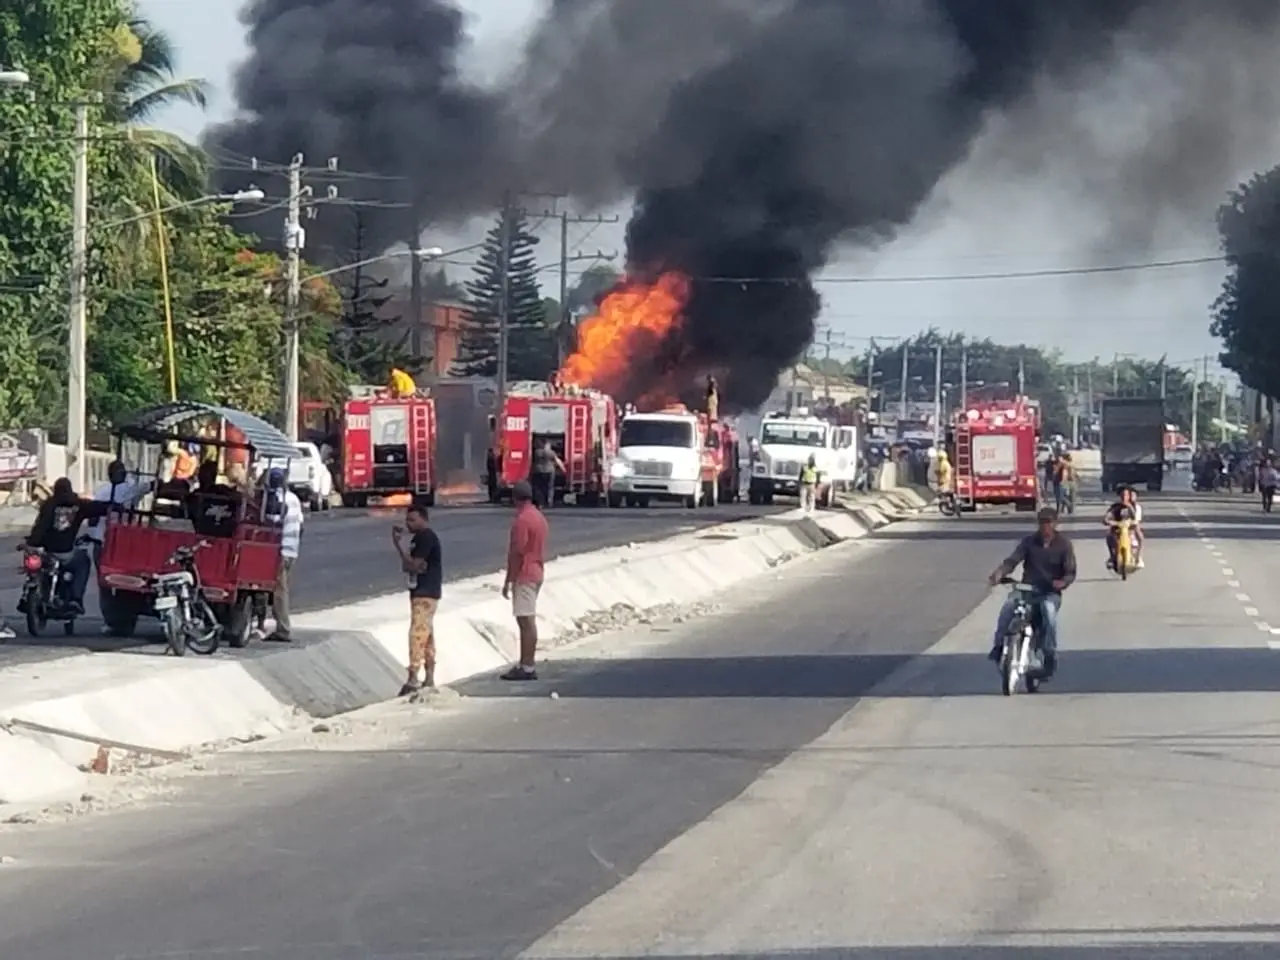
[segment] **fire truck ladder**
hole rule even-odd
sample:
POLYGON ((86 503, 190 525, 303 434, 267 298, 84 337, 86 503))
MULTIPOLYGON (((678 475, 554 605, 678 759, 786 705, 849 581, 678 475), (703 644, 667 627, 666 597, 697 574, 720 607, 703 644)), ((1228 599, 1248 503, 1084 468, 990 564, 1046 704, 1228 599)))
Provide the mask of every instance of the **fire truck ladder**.
POLYGON ((569 407, 569 435, 567 439, 565 454, 568 487, 572 491, 577 492, 586 488, 588 479, 587 473, 593 459, 590 432, 590 412, 586 404, 576 403, 569 407))
POLYGON ((410 434, 412 443, 413 484, 415 493, 422 494, 429 493, 433 486, 431 455, 431 411, 427 403, 411 404, 410 434))
POLYGON ((964 508, 975 509, 976 481, 973 469, 972 454, 972 433, 968 424, 958 424, 955 431, 955 448, 954 481, 958 503, 964 508), (962 487, 966 492, 961 495, 962 487))

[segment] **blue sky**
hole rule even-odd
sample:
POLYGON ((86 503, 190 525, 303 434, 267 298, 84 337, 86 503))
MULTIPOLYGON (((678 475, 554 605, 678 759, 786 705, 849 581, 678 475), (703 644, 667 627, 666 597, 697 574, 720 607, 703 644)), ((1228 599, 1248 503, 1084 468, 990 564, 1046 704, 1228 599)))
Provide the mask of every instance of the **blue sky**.
MULTIPOLYGON (((1106 216, 1046 180, 995 182, 980 170, 962 169, 944 183, 915 225, 886 248, 873 254, 848 250, 826 272, 823 321, 849 349, 861 352, 866 338, 908 335, 931 325, 1008 342, 1020 341, 1060 348, 1073 360, 1131 352, 1181 361, 1218 350, 1207 330, 1209 308, 1224 275, 1218 265, 1108 277, 1033 278, 998 281, 918 280, 899 282, 904 277, 1035 270, 1077 265, 1087 260, 1088 217, 1106 216)), ((182 73, 211 81, 215 97, 207 115, 183 107, 162 118, 163 125, 194 137, 206 122, 226 118, 234 109, 231 80, 235 64, 245 56, 243 30, 236 17, 241 0, 138 0, 142 11, 171 34, 180 52, 182 73)), ((468 67, 484 76, 500 63, 537 12, 540 0, 460 0, 459 4, 470 16, 475 45, 468 67)), ((1203 255, 1217 249, 1210 219, 1168 231, 1155 255, 1145 250, 1137 259, 1203 255)), ((621 248, 621 229, 593 231, 589 248, 621 248)))

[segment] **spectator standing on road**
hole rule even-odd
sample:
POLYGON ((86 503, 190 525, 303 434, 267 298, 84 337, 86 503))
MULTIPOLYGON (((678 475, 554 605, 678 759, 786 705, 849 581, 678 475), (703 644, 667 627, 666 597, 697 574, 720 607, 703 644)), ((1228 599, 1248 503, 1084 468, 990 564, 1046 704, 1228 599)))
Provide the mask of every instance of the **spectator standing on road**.
POLYGON ((267 512, 281 527, 281 563, 278 581, 272 599, 272 607, 276 625, 275 631, 265 639, 275 642, 291 642, 291 600, 290 596, 292 569, 298 557, 304 519, 301 501, 285 484, 285 472, 280 468, 272 468, 267 474, 267 512))
POLYGON ((554 502, 555 492, 555 480, 558 471, 563 472, 566 467, 552 446, 551 442, 547 439, 536 453, 531 478, 533 485, 533 501, 537 507, 548 508, 554 502))
POLYGON ((818 480, 818 470, 816 464, 816 457, 811 454, 806 462, 801 468, 799 476, 800 494, 800 504, 806 514, 813 513, 816 501, 816 491, 818 480))
POLYGON ((393 541, 408 581, 410 601, 409 652, 408 677, 400 692, 400 696, 409 696, 424 688, 435 689, 436 644, 434 634, 434 619, 442 594, 443 575, 441 543, 437 534, 430 528, 427 507, 415 504, 406 511, 405 525, 411 537, 407 551, 403 540, 404 528, 393 527, 393 541))
POLYGON ((1278 482, 1280 482, 1280 475, 1270 457, 1265 457, 1258 468, 1258 484, 1261 496, 1262 508, 1265 513, 1271 513, 1278 482))
POLYGON ((502 593, 504 598, 511 598, 520 638, 520 660, 501 679, 512 681, 536 680, 537 617, 537 601, 544 577, 544 563, 548 526, 545 516, 532 504, 532 491, 527 483, 516 483, 513 492, 516 510, 510 533, 506 576, 502 593))

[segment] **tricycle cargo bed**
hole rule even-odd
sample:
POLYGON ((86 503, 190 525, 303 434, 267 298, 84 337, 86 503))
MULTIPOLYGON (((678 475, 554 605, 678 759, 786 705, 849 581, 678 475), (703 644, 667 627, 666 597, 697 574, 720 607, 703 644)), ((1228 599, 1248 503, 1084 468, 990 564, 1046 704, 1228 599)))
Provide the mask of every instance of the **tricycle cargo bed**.
POLYGON ((151 577, 159 573, 173 572, 177 569, 168 562, 178 548, 203 541, 209 545, 196 553, 196 562, 203 585, 211 600, 230 600, 240 591, 273 591, 277 582, 280 559, 279 532, 273 529, 242 524, 234 537, 226 538, 203 536, 177 524, 115 523, 111 524, 99 565, 100 579, 117 590, 146 591, 151 577))

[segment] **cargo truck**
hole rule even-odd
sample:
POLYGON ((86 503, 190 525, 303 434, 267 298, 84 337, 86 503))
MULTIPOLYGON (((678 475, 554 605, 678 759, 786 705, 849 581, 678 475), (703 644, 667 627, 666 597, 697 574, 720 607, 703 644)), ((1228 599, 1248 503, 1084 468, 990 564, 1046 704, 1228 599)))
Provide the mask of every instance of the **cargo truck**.
POLYGON ((1164 439, 1166 426, 1164 402, 1158 398, 1108 398, 1101 403, 1101 484, 1103 492, 1110 492, 1121 486, 1146 485, 1147 491, 1161 491, 1165 471, 1164 439))

